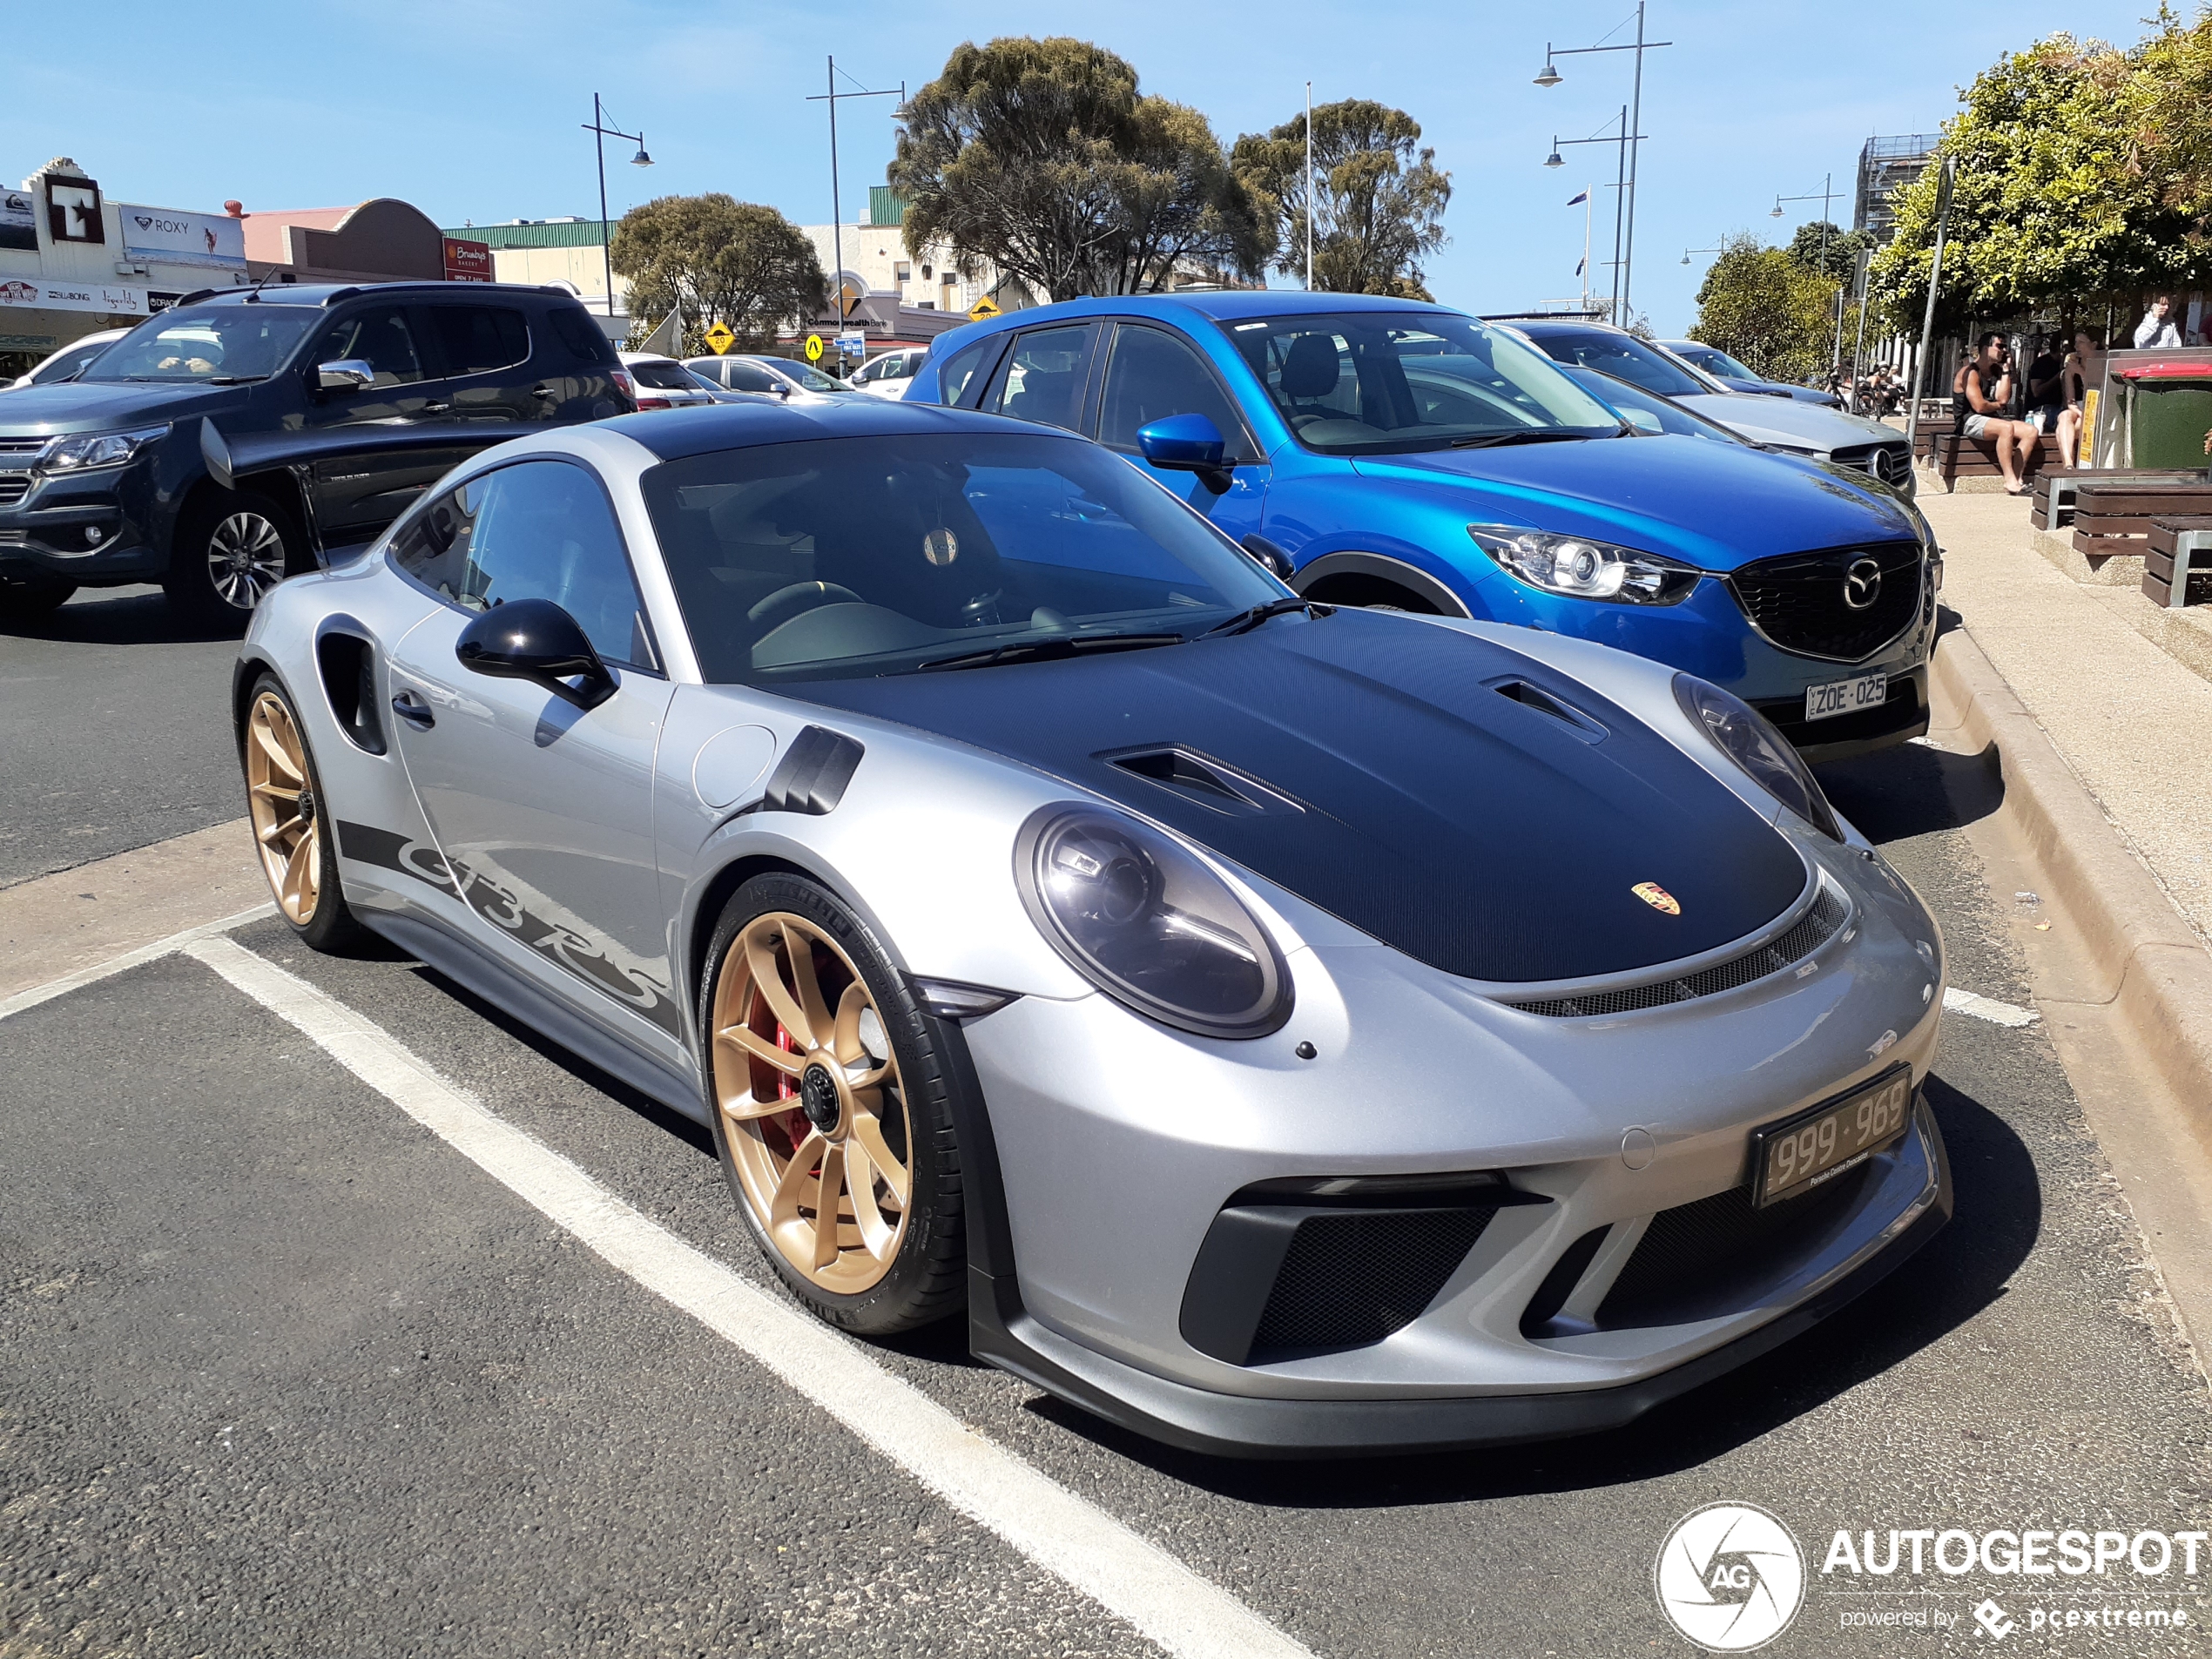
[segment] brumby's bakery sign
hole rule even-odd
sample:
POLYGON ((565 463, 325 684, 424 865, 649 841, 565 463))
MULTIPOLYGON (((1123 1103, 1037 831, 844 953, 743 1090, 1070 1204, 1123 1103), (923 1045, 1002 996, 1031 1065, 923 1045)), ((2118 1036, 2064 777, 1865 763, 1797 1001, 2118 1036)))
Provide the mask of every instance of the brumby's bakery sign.
POLYGON ((23 307, 142 317, 151 314, 146 290, 103 283, 44 282, 24 280, 0 280, 0 307, 23 307))

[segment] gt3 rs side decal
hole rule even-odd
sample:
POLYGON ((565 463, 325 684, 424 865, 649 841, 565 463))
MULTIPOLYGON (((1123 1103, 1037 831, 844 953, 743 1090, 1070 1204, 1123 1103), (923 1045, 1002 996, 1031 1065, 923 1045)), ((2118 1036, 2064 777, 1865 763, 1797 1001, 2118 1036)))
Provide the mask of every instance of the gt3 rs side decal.
MULTIPOLYGON (((435 847, 376 826, 338 819, 334 826, 343 857, 401 873, 461 900, 474 914, 677 1038, 682 1036, 678 1011, 668 986, 634 968, 624 966, 597 948, 577 928, 548 918, 516 894, 463 863, 449 860, 435 847)), ((532 894, 550 909, 551 901, 532 894)))

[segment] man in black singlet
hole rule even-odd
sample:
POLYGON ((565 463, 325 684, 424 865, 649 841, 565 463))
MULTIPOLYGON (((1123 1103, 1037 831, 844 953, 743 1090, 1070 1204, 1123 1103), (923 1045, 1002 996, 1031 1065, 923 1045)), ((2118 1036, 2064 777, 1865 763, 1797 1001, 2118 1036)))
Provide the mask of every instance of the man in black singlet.
POLYGON ((2025 474, 2033 460, 2041 435, 2029 422, 2007 419, 2004 413, 2010 406, 2013 390, 2009 350, 2003 334, 1992 330, 1980 335, 1975 355, 1961 366, 1953 379, 1952 401, 1957 430, 1966 437, 1991 441, 2009 495, 2026 494, 2025 474))

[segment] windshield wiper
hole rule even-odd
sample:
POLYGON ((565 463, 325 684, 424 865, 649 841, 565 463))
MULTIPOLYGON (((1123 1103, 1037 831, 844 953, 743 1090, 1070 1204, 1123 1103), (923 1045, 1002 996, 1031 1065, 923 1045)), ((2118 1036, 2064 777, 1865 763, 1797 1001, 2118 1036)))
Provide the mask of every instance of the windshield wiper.
POLYGON ((1578 428, 1534 428, 1499 434, 1472 435, 1452 440, 1447 447, 1456 449, 1495 447, 1531 442, 1587 440, 1594 435, 1586 430, 1578 428))
POLYGON ((1056 635, 1040 639, 1010 641, 995 648, 926 661, 918 665, 921 671, 979 668, 1009 662, 1046 660, 1108 651, 1135 650, 1184 644, 1188 637, 1175 631, 1056 635))
POLYGON ((1251 608, 1205 631, 1198 637, 1241 634, 1258 627, 1275 617, 1304 610, 1317 617, 1333 614, 1334 607, 1293 596, 1278 598, 1251 608))
POLYGON ((258 382, 269 378, 265 374, 247 375, 219 375, 209 377, 204 383, 212 385, 231 385, 258 382))

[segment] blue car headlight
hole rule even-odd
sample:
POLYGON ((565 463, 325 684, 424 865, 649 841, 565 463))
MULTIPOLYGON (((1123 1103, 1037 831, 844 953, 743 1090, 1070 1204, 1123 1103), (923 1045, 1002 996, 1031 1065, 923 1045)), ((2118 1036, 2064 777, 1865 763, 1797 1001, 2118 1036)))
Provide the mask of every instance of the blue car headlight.
POLYGON ((1548 592, 1602 602, 1664 606, 1681 603, 1695 589, 1701 573, 1694 567, 1677 561, 1580 536, 1501 524, 1468 524, 1468 534, 1499 566, 1519 579, 1548 592))
POLYGON ((55 439, 42 453, 37 465, 44 472, 77 471, 122 464, 131 460, 141 448, 165 436, 171 428, 167 423, 125 431, 75 435, 55 439))
POLYGON ((1068 806, 1042 808, 1026 822, 1015 842, 1015 876, 1027 910, 1047 939, 1082 975, 1104 992, 1148 1016, 1202 1035, 1233 1038, 1259 1037, 1279 1028, 1290 1016, 1291 998, 1288 972, 1269 933, 1217 874, 1175 841, 1127 817, 1102 809, 1068 806))
POLYGON ((1676 673, 1672 685, 1679 706, 1719 749, 1777 800, 1829 838, 1840 842, 1844 837, 1831 807, 1804 759, 1772 725, 1735 695, 1687 673, 1676 673))

